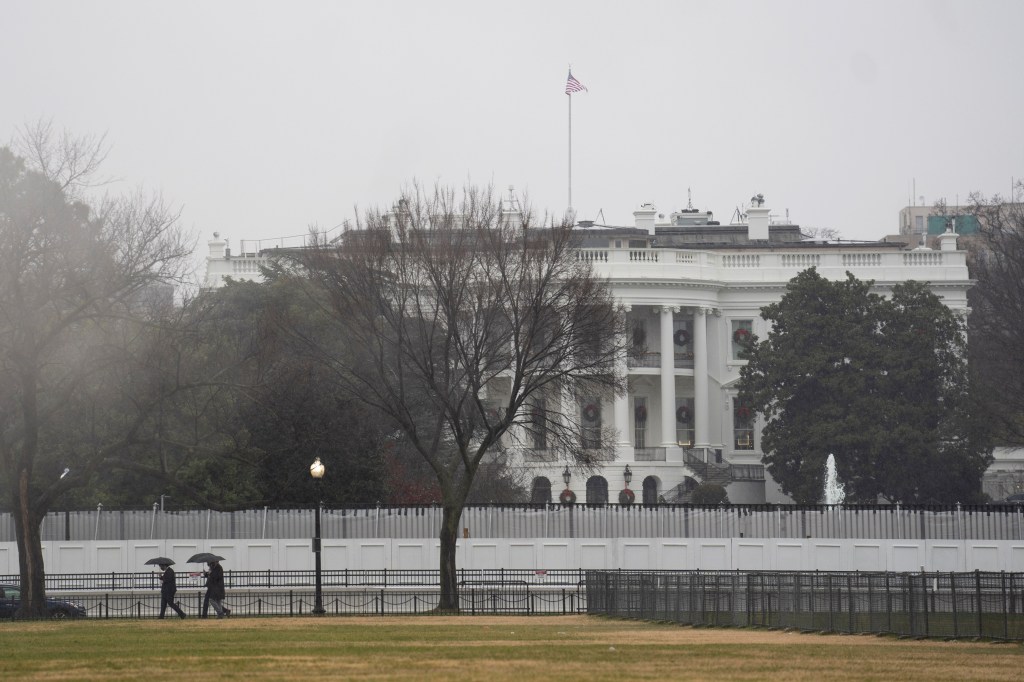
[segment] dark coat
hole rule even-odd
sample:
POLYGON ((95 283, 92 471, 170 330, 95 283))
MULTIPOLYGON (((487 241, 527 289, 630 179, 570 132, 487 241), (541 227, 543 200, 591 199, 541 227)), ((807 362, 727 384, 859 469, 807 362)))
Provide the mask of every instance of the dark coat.
POLYGON ((214 563, 210 568, 208 572, 206 582, 207 594, 210 599, 223 600, 225 596, 225 591, 223 569, 219 563, 214 563))
POLYGON ((161 592, 162 596, 173 597, 176 592, 176 574, 172 568, 168 567, 161 575, 161 592))

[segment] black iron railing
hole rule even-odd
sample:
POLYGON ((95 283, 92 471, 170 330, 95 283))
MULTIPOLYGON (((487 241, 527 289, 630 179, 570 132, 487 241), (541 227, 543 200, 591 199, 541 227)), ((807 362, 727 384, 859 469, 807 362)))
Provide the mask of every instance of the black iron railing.
MULTIPOLYGON (((48 593, 145 591, 160 589, 159 575, 155 572, 111 572, 107 573, 51 574, 45 575, 45 586, 48 593)), ((325 587, 348 588, 435 588, 440 584, 439 570, 342 570, 322 570, 322 583, 325 587)), ((494 585, 525 585, 540 588, 564 587, 576 589, 583 581, 584 570, 457 569, 458 584, 471 586, 494 585)), ((285 571, 275 570, 253 571, 224 570, 226 589, 280 589, 301 588, 314 585, 314 570, 285 571)), ((201 573, 178 570, 176 580, 179 590, 201 589, 205 580, 201 573)), ((0 584, 19 584, 19 575, 0 575, 0 584)))
POLYGON ((1024 573, 965 573, 722 572, 587 571, 585 581, 587 613, 629 618, 671 621, 690 625, 753 626, 847 633, 883 633, 914 637, 979 638, 1002 640, 1024 640, 1024 573))

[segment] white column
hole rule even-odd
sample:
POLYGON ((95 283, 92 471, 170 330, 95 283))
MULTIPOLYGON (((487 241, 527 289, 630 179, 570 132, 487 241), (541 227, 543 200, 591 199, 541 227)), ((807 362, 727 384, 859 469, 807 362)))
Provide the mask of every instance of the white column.
MULTIPOLYGON (((615 427, 617 431, 616 460, 632 461, 634 459, 629 430, 630 425, 629 416, 629 394, 628 389, 624 394, 615 396, 613 400, 613 418, 615 427)), ((617 370, 624 375, 628 375, 626 332, 623 332, 618 340, 620 345, 624 350, 616 360, 617 370)), ((626 312, 630 312, 630 307, 626 305, 626 312)))
POLYGON ((708 378, 707 333, 707 317, 712 311, 707 308, 697 308, 694 317, 694 332, 693 336, 694 358, 694 410, 695 448, 709 447, 709 401, 708 378))
POLYGON ((661 359, 660 369, 661 389, 661 422, 662 440, 661 447, 676 447, 675 406, 676 398, 674 357, 675 353, 673 335, 673 314, 679 311, 679 307, 661 306, 660 311, 660 337, 661 359))

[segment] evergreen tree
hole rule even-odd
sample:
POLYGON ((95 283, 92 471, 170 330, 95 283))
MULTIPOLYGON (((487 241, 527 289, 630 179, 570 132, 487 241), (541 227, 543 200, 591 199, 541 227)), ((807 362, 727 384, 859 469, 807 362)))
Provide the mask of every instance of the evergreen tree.
POLYGON ((896 284, 889 299, 871 292, 873 282, 862 282, 849 274, 845 281, 829 282, 811 268, 792 279, 781 302, 764 307, 762 317, 773 325, 766 339, 751 346, 741 372, 740 399, 766 417, 762 438, 766 467, 784 491, 800 503, 820 502, 826 457, 834 453, 840 478, 846 486, 847 502, 873 502, 879 497, 906 503, 973 503, 981 500, 980 479, 990 460, 991 447, 985 426, 971 400, 971 384, 966 358, 966 322, 920 282, 896 284))

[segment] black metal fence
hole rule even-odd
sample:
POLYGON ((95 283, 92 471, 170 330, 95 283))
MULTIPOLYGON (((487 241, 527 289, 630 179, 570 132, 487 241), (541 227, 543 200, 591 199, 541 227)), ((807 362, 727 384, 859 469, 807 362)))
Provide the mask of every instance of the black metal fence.
POLYGON ((585 600, 587 613, 650 620, 661 620, 694 625, 737 626, 759 626, 829 632, 890 634, 913 637, 980 638, 1003 640, 1024 640, 1024 573, 928 573, 766 572, 705 572, 587 571, 585 577, 585 600))
MULTIPOLYGON (((457 571, 460 613, 468 615, 501 614, 540 615, 581 613, 586 610, 581 598, 584 572, 580 570, 461 570, 457 571)), ((322 603, 327 615, 389 615, 430 613, 438 608, 440 601, 439 570, 336 570, 322 572, 322 603)), ((46 596, 71 602, 83 609, 90 618, 151 618, 160 615, 160 580, 155 572, 116 573, 53 574, 45 576, 46 596)), ((226 605, 230 608, 232 617, 309 615, 314 605, 314 571, 225 571, 226 605)), ((176 575, 178 588, 176 600, 189 618, 201 615, 205 590, 201 573, 180 572, 176 575)), ((19 576, 0 576, 0 583, 18 584, 19 576)))
MULTIPOLYGON (((915 539, 972 540, 1024 540, 1024 506, 924 506, 870 505, 858 506, 730 505, 709 507, 690 505, 576 505, 476 505, 465 508, 460 525, 471 538, 646 538, 655 537, 746 538, 915 539)), ((314 518, 313 509, 257 509, 228 512, 205 510, 165 511, 155 507, 150 510, 94 510, 50 512, 41 526, 42 541, 122 541, 156 539, 291 539, 312 537, 314 518)), ((400 506, 390 507, 324 509, 322 516, 323 538, 379 538, 426 539, 438 537, 443 512, 437 506, 400 506)), ((14 522, 10 513, 0 513, 0 542, 15 541, 14 522)))
MULTIPOLYGON (((527 585, 504 584, 500 585, 464 585, 459 592, 460 613, 466 615, 547 615, 580 613, 583 609, 579 593, 575 588, 541 589, 527 585)), ((325 589, 322 593, 322 603, 327 615, 401 615, 426 614, 436 610, 440 601, 440 591, 435 589, 325 589)), ((309 588, 274 591, 262 590, 228 591, 224 605, 232 611, 230 617, 291 616, 310 615, 315 602, 313 589, 309 588)), ((159 615, 160 593, 105 592, 68 595, 50 595, 71 601, 84 609, 88 618, 153 618, 159 615)), ((203 591, 179 590, 176 601, 189 618, 202 615, 203 591)), ((170 608, 166 617, 178 617, 170 608)), ((210 607, 209 617, 216 615, 210 607)))
MULTIPOLYGON (((47 593, 71 593, 83 591, 104 592, 117 592, 141 590, 160 590, 159 572, 153 571, 67 574, 47 574, 44 579, 47 593)), ((492 569, 457 569, 456 576, 459 584, 471 587, 493 585, 529 585, 537 588, 568 587, 575 589, 582 585, 585 573, 583 569, 561 570, 492 569)), ((350 588, 435 588, 440 584, 439 570, 360 570, 343 569, 321 571, 323 587, 350 588)), ((275 590, 308 587, 314 584, 315 571, 311 570, 282 571, 278 570, 248 571, 224 570, 225 585, 228 590, 261 589, 275 590)), ((180 571, 176 575, 176 584, 181 591, 204 586, 204 579, 201 573, 180 571)), ((19 584, 19 575, 0 575, 0 584, 19 584)))

